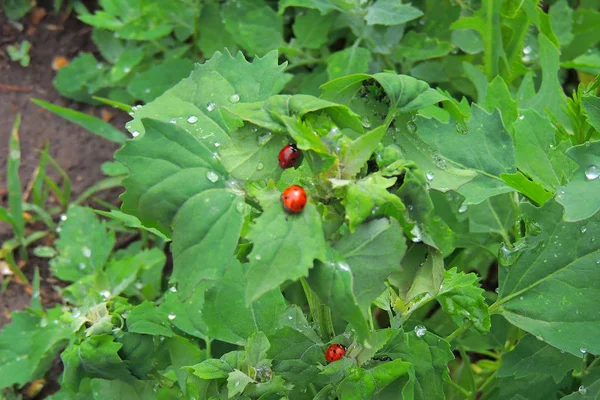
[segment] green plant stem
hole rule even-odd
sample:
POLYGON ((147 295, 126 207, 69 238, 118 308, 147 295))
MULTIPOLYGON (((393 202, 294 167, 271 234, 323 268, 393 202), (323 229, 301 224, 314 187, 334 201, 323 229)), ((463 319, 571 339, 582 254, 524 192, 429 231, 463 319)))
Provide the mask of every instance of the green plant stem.
POLYGON ((444 339, 449 343, 450 343, 455 339, 461 335, 472 326, 472 322, 468 322, 458 328, 444 339))
POLYGON ((468 398, 472 397, 472 393, 461 386, 459 385, 451 379, 448 379, 447 381, 450 385, 451 386, 459 391, 465 396, 468 398))
POLYGON ((206 347, 206 353, 207 359, 210 358, 211 358, 211 340, 207 339, 205 339, 206 347))
POLYGON ((306 297, 312 317, 312 318, 321 337, 324 342, 328 342, 335 334, 333 326, 331 312, 330 308, 321 302, 316 294, 309 286, 305 278, 301 278, 300 281, 306 297))
POLYGON ((309 65, 315 65, 322 64, 326 63, 324 59, 316 59, 310 58, 312 59, 309 59, 292 64, 288 65, 285 70, 287 72, 296 68, 309 65))
POLYGON ((478 389, 478 392, 480 392, 484 390, 495 378, 497 373, 497 371, 494 371, 483 383, 478 389))

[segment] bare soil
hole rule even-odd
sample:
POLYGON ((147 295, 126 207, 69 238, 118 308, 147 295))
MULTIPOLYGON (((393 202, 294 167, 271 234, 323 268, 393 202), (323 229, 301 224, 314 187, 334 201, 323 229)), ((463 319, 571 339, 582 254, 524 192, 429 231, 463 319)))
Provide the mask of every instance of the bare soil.
MULTIPOLYGON (((78 53, 84 51, 95 53, 95 48, 90 37, 90 28, 72 16, 52 13, 52 1, 38 1, 39 6, 45 6, 46 16, 40 21, 36 21, 31 12, 22 22, 22 28, 11 23, 0 12, 0 204, 5 207, 7 199, 6 180, 6 164, 11 127, 18 113, 22 114, 22 123, 19 133, 21 145, 21 160, 20 175, 23 191, 31 181, 40 157, 39 150, 49 142, 50 153, 71 178, 74 197, 103 177, 100 167, 103 162, 111 160, 117 145, 88 132, 82 128, 44 110, 32 103, 31 98, 42 99, 58 105, 72 108, 100 117, 100 109, 73 102, 60 96, 51 83, 57 74, 52 68, 53 59, 58 55, 71 59, 78 53), (27 39, 32 45, 30 52, 31 64, 26 68, 10 60, 6 51, 7 45, 18 44, 27 39)), ((0 294, 0 328, 10 320, 10 312, 25 308, 30 302, 30 290, 13 280, 9 284, 7 290, 0 294)), ((31 279, 35 268, 39 268, 42 279, 41 297, 44 303, 51 305, 61 301, 54 287, 59 283, 52 279, 46 259, 30 257, 29 261, 21 265, 25 275, 31 279)), ((11 226, 0 221, 0 244, 12 237, 11 226)), ((119 113, 111 122, 121 130, 129 116, 119 113)), ((118 191, 101 196, 106 200, 116 204, 118 191)), ((53 238, 49 237, 43 240, 51 243, 53 238)), ((55 174, 56 182, 60 183, 59 177, 55 174)), ((37 227, 27 227, 33 231, 37 227)), ((0 285, 3 278, 0 273, 0 285)))

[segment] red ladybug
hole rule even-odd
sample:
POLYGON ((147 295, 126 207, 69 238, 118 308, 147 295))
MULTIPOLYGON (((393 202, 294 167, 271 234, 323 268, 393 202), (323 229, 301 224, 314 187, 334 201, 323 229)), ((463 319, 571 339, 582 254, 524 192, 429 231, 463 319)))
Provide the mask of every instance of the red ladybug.
POLYGON ((325 353, 325 357, 328 363, 329 362, 333 362, 341 359, 345 354, 345 349, 342 345, 336 344, 331 344, 333 345, 329 346, 325 353))
POLYGON ((306 205, 307 197, 306 193, 302 187, 295 185, 290 186, 283 192, 282 197, 283 206, 287 212, 294 214, 300 213, 306 205))
POLYGON ((279 162, 280 167, 284 169, 290 168, 296 166, 301 156, 301 152, 300 151, 295 144, 290 144, 283 147, 278 156, 279 162))

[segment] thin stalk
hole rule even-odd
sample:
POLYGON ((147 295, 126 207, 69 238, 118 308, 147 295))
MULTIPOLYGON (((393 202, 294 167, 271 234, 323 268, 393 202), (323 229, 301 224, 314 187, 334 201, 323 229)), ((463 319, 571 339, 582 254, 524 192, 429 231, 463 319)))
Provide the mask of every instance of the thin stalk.
POLYGON ((451 386, 461 392, 465 397, 470 398, 472 395, 472 393, 456 383, 457 382, 452 381, 452 379, 448 379, 447 381, 450 385, 451 386))
POLYGON ((468 322, 458 328, 453 332, 444 339, 449 343, 450 343, 461 335, 472 326, 472 322, 468 322))
POLYGON ((332 321, 331 311, 329 307, 322 303, 320 301, 318 297, 310 287, 305 278, 301 278, 300 281, 306 297, 314 324, 324 342, 328 342, 335 334, 332 321))
POLYGON ((484 390, 495 378, 496 377, 497 371, 494 371, 483 383, 478 389, 478 392, 480 392, 484 390))

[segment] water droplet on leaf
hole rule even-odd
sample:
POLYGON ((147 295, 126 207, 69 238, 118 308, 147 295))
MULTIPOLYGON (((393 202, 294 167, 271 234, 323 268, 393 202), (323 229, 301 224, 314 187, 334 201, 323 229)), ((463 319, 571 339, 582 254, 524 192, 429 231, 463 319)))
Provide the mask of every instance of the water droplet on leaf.
POLYGON ((258 136, 257 140, 259 145, 262 146, 267 143, 270 139, 272 134, 271 132, 266 132, 265 134, 258 136))
POLYGON ((407 129, 412 133, 416 133, 416 132, 418 128, 415 122, 411 120, 407 124, 407 129))
POLYGON ((469 132, 468 131, 467 127, 460 123, 456 123, 455 126, 455 130, 457 134, 461 135, 465 135, 469 132))
POLYGON ((586 395, 587 393, 587 388, 583 385, 582 385, 578 388, 578 392, 582 395, 586 395))
POLYGON ((168 319, 172 321, 173 320, 176 318, 176 314, 172 313, 171 313, 168 315, 168 319))
POLYGON ((229 97, 229 101, 234 104, 239 102, 240 100, 240 95, 238 94, 233 94, 233 95, 229 97))
POLYGON ((433 180, 435 176, 433 172, 432 173, 431 171, 426 174, 426 177, 428 181, 432 181, 433 180))
POLYGON ((206 106, 207 111, 211 112, 215 110, 216 108, 216 104, 213 102, 209 102, 206 106))
POLYGON ((217 173, 211 170, 209 170, 206 174, 206 176, 209 181, 214 183, 218 181, 219 177, 217 173))
POLYGON ((597 166, 593 165, 590 165, 585 171, 585 175, 587 180, 597 180, 600 175, 600 170, 597 166))
POLYGON ((462 204, 461 204, 458 210, 458 213, 463 213, 467 211, 468 207, 464 203, 462 204))
POLYGON ((260 162, 256 165, 256 169, 260 171, 261 170, 264 168, 264 164, 261 162, 260 162))
POLYGON ((86 258, 90 258, 92 253, 90 248, 88 247, 83 247, 82 249, 82 253, 86 258))
POLYGON ((417 336, 417 337, 421 338, 422 337, 427 333, 427 328, 422 325, 417 325, 416 327, 415 325, 414 331, 417 336))
POLYGON ((198 117, 191 115, 193 116, 188 117, 187 122, 191 124, 195 124, 198 120, 198 117))
POLYGON ((134 138, 139 136, 140 133, 138 131, 135 131, 131 132, 132 137, 134 137, 134 138))

